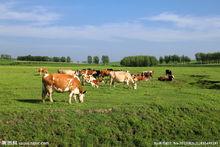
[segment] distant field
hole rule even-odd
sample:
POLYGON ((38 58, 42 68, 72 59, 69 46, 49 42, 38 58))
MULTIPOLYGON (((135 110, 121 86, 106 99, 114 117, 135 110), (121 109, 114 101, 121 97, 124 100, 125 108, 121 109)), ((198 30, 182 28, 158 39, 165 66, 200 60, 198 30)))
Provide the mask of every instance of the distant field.
MULTIPOLYGON (((152 80, 140 82, 139 81, 137 91, 122 84, 116 84, 116 87, 111 88, 106 84, 97 89, 86 84, 85 88, 88 92, 83 103, 78 103, 68 104, 68 94, 54 93, 53 97, 55 101, 54 103, 47 102, 43 104, 41 101, 41 77, 36 73, 37 65, 33 66, 6 66, 0 66, 0 140, 31 141, 47 141, 51 144, 70 144, 87 145, 91 144, 96 145, 100 144, 117 145, 133 145, 142 146, 151 145, 155 142, 164 141, 180 141, 216 141, 220 142, 220 67, 214 67, 129 67, 95 66, 82 65, 78 66, 64 67, 74 69, 93 68, 97 69, 110 68, 127 70, 132 73, 136 73, 147 70, 154 70, 155 74, 152 80), (163 75, 166 68, 172 70, 175 76, 175 80, 171 82, 161 82, 157 80, 158 76, 163 75)), ((62 65, 56 66, 48 65, 49 72, 56 72, 62 65)))
MULTIPOLYGON (((85 67, 89 66, 89 67, 106 66, 102 64, 90 64, 84 63, 79 64, 71 62, 70 63, 64 62, 57 62, 39 61, 26 61, 8 60, 1 60, 0 58, 0 67, 1 65, 8 66, 6 65, 15 66, 39 66, 56 67, 85 67)), ((192 62, 184 64, 180 63, 176 64, 159 64, 156 66, 161 67, 220 67, 220 64, 201 64, 197 64, 195 60, 192 60, 192 62)), ((110 62, 109 65, 110 66, 116 67, 120 67, 120 62, 110 62)))

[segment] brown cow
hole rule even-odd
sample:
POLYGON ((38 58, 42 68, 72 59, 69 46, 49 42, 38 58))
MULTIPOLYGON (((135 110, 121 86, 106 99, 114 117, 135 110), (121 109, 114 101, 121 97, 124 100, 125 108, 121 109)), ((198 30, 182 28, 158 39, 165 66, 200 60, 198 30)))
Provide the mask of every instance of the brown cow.
POLYGON ((39 68, 38 67, 37 71, 40 75, 45 74, 49 73, 48 72, 48 69, 43 67, 39 68))
POLYGON ((73 96, 76 102, 76 98, 77 94, 79 97, 79 101, 82 102, 84 101, 84 93, 87 91, 84 91, 82 86, 81 85, 79 78, 77 76, 73 76, 66 74, 61 74, 55 73, 53 74, 45 74, 42 78, 42 98, 43 102, 45 101, 45 97, 48 96, 49 96, 51 102, 53 102, 52 95, 53 91, 62 92, 70 92, 69 97, 69 102, 71 105, 71 100, 73 96))

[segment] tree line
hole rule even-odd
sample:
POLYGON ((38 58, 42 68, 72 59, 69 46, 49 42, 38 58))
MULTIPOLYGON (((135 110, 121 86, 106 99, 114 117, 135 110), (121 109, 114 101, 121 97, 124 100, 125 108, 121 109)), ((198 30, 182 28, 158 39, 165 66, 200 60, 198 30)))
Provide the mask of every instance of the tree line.
POLYGON ((59 57, 53 56, 55 57, 43 56, 34 56, 29 55, 25 56, 19 56, 18 55, 17 60, 22 61, 44 61, 59 62, 71 62, 71 58, 69 56, 67 57, 61 56, 63 57, 59 57))
POLYGON ((12 58, 12 56, 7 54, 1 54, 0 59, 11 60, 12 58))
MULTIPOLYGON (((100 60, 98 56, 93 56, 95 57, 89 56, 87 58, 87 63, 89 64, 93 64, 91 63, 95 64, 99 64, 100 62, 100 60)), ((106 65, 109 64, 110 61, 109 56, 105 55, 104 54, 101 58, 102 63, 106 65)))
POLYGON ((187 63, 188 63, 192 60, 187 56, 183 55, 182 56, 174 55, 165 55, 164 57, 160 56, 162 57, 159 57, 159 63, 162 64, 171 64, 184 63, 182 64, 187 63))
POLYGON ((197 62, 201 64, 205 64, 216 63, 220 63, 220 52, 208 53, 204 53, 198 52, 200 53, 196 53, 195 56, 197 62))
POLYGON ((158 61, 156 57, 152 56, 127 56, 129 57, 124 57, 120 62, 121 65, 124 66, 134 66, 132 67, 139 66, 153 66, 158 64, 158 61))
MULTIPOLYGON (((152 56, 146 56, 148 55, 144 56, 132 56, 124 57, 120 62, 121 65, 124 66, 151 66, 159 64, 175 64, 180 63, 182 64, 191 62, 191 60, 188 56, 182 55, 183 56, 173 55, 167 55, 159 57, 159 62, 156 57, 152 56)), ((71 62, 71 58, 69 56, 67 57, 61 56, 63 57, 58 57, 40 56, 36 56, 29 55, 25 56, 19 56, 18 55, 17 60, 24 61, 41 61, 60 62, 71 62)), ((200 53, 196 53, 195 56, 197 63, 203 64, 216 63, 220 64, 220 52, 209 53, 205 53, 199 52, 200 53)), ((109 64, 110 60, 109 56, 105 55, 101 56, 101 60, 98 56, 88 56, 86 62, 90 64, 97 64, 102 63, 106 65, 109 64)), ((1 54, 0 57, 0 59, 11 60, 12 58, 12 56, 7 54, 1 54)))

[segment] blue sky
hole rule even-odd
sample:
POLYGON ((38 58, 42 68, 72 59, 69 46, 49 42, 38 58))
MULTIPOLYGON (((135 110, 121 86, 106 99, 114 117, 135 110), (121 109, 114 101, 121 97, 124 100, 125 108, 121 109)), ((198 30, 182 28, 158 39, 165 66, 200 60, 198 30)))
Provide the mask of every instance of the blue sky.
POLYGON ((111 60, 118 61, 125 56, 134 55, 153 55, 157 57, 170 54, 187 55, 193 58, 196 52, 211 52, 220 51, 220 0, 124 0, 73 0, 69 1, 53 0, 0 0, 0 54, 5 53, 15 56, 32 54, 30 55, 65 56, 70 56, 75 61, 85 61, 88 55, 96 56, 109 55, 111 60))

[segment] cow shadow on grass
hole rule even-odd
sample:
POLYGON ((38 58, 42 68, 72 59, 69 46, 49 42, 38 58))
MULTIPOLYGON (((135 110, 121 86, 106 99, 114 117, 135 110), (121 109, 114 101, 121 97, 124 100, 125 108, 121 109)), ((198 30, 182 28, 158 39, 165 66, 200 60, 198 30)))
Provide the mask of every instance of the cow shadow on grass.
POLYGON ((15 100, 19 102, 30 103, 35 104, 42 103, 42 100, 40 99, 34 99, 29 98, 25 99, 17 99, 15 100))
MULTIPOLYGON (((16 99, 16 101, 25 103, 38 104, 43 103, 42 100, 43 99, 37 99, 27 98, 25 99, 16 99)), ((45 99, 45 102, 50 102, 49 99, 45 99)), ((56 102, 58 101, 54 100, 52 101, 56 102)))

